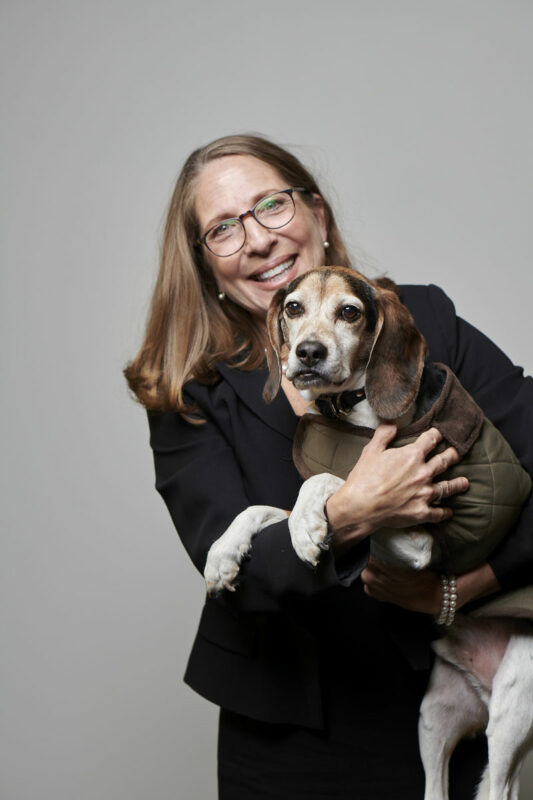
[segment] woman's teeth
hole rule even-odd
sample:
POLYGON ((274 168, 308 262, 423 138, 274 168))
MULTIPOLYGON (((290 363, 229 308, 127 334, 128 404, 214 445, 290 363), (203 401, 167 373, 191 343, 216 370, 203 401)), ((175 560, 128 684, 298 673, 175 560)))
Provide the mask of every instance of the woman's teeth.
POLYGON ((279 264, 273 268, 253 277, 254 280, 259 281, 267 281, 277 277, 286 271, 292 268, 295 261, 295 257, 291 257, 290 259, 279 264))

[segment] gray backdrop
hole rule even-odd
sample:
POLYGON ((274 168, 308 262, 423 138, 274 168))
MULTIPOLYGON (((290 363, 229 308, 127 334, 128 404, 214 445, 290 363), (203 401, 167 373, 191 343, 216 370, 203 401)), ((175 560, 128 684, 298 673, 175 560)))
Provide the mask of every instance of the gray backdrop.
MULTIPOLYGON (((370 275, 383 270, 402 282, 437 282, 453 297, 459 312, 495 339, 519 363, 531 372, 529 309, 532 287, 532 4, 526 0, 376 0, 195 3, 133 0, 4 0, 1 11, 2 201, 3 488, 2 519, 1 797, 7 800, 209 800, 215 797, 215 709, 180 683, 204 595, 202 579, 191 567, 155 490, 145 414, 127 395, 120 369, 138 348, 155 271, 164 211, 179 167, 190 150, 222 134, 259 131, 293 148, 319 174, 339 214, 345 234, 370 275)), ((530 762, 521 797, 531 796, 533 770, 530 762)))

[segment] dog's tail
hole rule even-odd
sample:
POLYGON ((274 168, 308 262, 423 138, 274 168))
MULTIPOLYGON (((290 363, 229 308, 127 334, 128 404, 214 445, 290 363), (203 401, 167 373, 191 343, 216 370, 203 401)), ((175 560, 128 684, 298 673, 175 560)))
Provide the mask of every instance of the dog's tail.
POLYGON ((489 800, 490 791, 489 772, 489 766, 487 765, 483 773, 477 792, 475 800, 489 800))

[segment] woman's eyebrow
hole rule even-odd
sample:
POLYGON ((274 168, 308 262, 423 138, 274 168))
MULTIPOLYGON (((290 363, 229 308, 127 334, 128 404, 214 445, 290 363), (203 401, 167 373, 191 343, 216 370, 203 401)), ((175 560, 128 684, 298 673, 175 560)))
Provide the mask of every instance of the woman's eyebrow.
MULTIPOLYGON (((257 202, 273 193, 281 191, 283 189, 272 187, 260 191, 252 196, 251 205, 239 212, 240 213, 244 213, 249 209, 254 207, 257 202)), ((208 230, 216 224, 227 219, 233 219, 238 218, 239 214, 228 212, 223 212, 212 217, 208 223, 206 223, 205 229, 208 230)))

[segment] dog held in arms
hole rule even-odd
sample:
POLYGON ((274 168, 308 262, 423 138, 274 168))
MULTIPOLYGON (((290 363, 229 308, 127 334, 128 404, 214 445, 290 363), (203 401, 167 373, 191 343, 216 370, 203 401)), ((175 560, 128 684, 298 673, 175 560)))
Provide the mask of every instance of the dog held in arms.
MULTIPOLYGON (((400 433, 422 415, 442 388, 443 377, 425 362, 426 344, 390 281, 373 282, 344 267, 322 267, 304 274, 274 296, 268 315, 270 373, 263 396, 270 402, 282 384, 282 349, 287 349, 286 375, 307 399, 315 402, 316 411, 330 416, 331 408, 349 424, 373 430, 383 421, 395 421, 400 433)), ((477 800, 518 800, 519 772, 524 757, 533 745, 533 587, 491 601, 468 615, 458 614, 448 633, 433 644, 437 657, 420 711, 419 742, 426 778, 425 800, 448 800, 448 763, 459 739, 486 730, 490 758, 476 796, 477 800)), ((234 591, 240 563, 250 550, 253 536, 272 523, 286 518, 286 511, 268 506, 252 506, 240 514, 210 549, 204 573, 208 590, 213 595, 225 589, 234 591)), ((328 548, 328 526, 323 509, 327 498, 345 482, 334 474, 322 473, 306 479, 289 518, 290 537, 299 558, 316 566, 322 549, 328 548)), ((381 531, 371 536, 371 545, 378 557, 391 565, 442 568, 443 556, 435 537, 419 527, 412 531, 381 531)))

